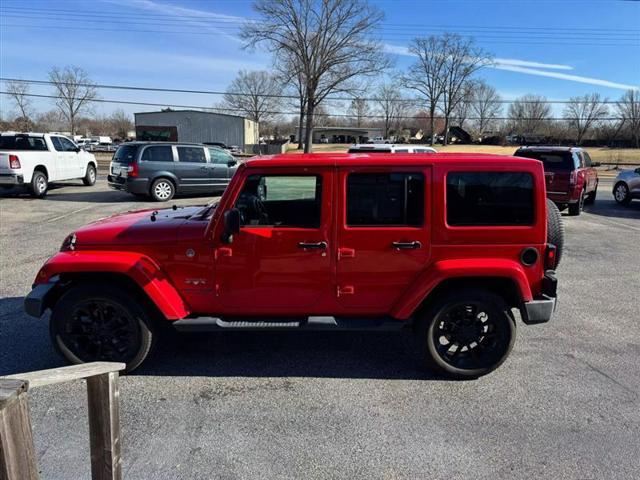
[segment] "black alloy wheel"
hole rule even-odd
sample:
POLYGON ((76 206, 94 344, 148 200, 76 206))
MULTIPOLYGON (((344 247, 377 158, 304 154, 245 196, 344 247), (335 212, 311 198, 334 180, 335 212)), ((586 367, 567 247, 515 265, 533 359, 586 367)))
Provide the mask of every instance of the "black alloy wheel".
POLYGON ((421 342, 426 341, 426 357, 427 365, 438 372, 454 378, 464 379, 475 378, 486 374, 495 369, 505 361, 513 345, 515 338, 515 322, 505 302, 497 295, 482 290, 470 289, 450 294, 431 308, 425 319, 426 328, 419 337, 421 342), (427 320, 432 314, 431 321, 427 320))

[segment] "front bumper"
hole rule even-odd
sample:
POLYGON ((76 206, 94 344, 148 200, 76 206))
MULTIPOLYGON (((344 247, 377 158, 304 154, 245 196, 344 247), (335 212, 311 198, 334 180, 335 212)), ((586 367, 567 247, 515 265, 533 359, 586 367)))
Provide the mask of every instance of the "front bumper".
POLYGON ((31 316, 39 319, 47 308, 47 297, 56 285, 56 282, 50 282, 41 284, 35 285, 30 293, 24 298, 24 308, 26 313, 31 316))
POLYGON ((0 174, 0 185, 20 185, 24 184, 24 178, 22 174, 0 174))
POLYGON ((547 271, 543 280, 542 287, 542 291, 541 295, 528 302, 524 302, 523 321, 527 325, 534 324, 545 323, 549 321, 555 311, 557 304, 557 280, 553 271, 547 271))

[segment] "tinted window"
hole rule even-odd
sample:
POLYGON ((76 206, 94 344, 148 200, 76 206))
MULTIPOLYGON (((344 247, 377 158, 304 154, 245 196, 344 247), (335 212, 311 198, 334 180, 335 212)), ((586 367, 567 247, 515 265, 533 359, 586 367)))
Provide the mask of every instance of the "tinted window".
POLYGON ((568 151, 557 152, 524 150, 520 150, 515 153, 515 156, 536 159, 542 161, 544 165, 544 169, 547 171, 570 171, 574 169, 574 165, 572 153, 568 151))
POLYGON ((139 148, 138 145, 121 145, 116 151, 111 161, 123 164, 128 164, 132 163, 135 159, 139 148))
POLYGON ((374 148, 369 148, 363 147, 365 148, 350 148, 347 153, 391 153, 391 148, 382 148, 378 149, 374 148))
POLYGON ((178 158, 180 162, 197 163, 206 163, 206 159, 204 149, 201 147, 177 147, 178 153, 178 158))
POLYGON ((320 227, 322 176, 292 176, 250 175, 246 180, 235 206, 240 210, 243 226, 266 226, 316 228, 320 227))
POLYGON ((42 151, 46 151, 47 147, 44 138, 40 137, 32 137, 25 135, 15 135, 11 136, 0 136, 0 149, 5 150, 21 150, 42 151))
POLYGON ((212 163, 219 164, 225 164, 225 165, 229 162, 234 160, 231 155, 219 149, 214 148, 210 148, 209 151, 212 163))
POLYGON ((592 162, 591 158, 587 152, 583 152, 583 155, 585 167, 590 167, 592 166, 592 162))
POLYGON ((347 225, 352 226, 383 225, 400 225, 419 226, 423 224, 424 208, 424 176, 420 173, 355 173, 348 176, 347 185, 347 225))
POLYGON ((174 161, 173 157, 172 146, 150 146, 144 149, 141 159, 145 161, 164 162, 172 162, 174 161))
POLYGON ((64 151, 71 152, 75 152, 77 147, 73 142, 68 139, 64 137, 59 137, 60 142, 64 151))
POLYGON ((532 225, 534 218, 534 211, 533 178, 531 174, 522 172, 458 172, 447 174, 447 223, 452 226, 489 226, 512 225, 532 225))
POLYGON ((51 137, 51 140, 55 150, 58 151, 64 151, 64 148, 61 142, 61 141, 60 137, 51 137))

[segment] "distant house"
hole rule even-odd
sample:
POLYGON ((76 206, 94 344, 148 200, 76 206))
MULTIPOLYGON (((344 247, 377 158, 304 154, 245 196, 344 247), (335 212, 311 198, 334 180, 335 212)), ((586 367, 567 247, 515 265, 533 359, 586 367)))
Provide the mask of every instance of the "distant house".
MULTIPOLYGON (((377 137, 381 137, 383 132, 381 128, 342 127, 326 127, 321 126, 314 127, 312 135, 313 137, 313 143, 365 143, 370 139, 377 137)), ((299 136, 292 138, 293 141, 298 141, 301 136, 304 140, 305 130, 303 129, 299 136)))
MULTIPOLYGON (((472 143, 472 138, 470 134, 462 128, 458 126, 449 127, 449 134, 448 138, 450 143, 456 143, 467 144, 472 143)), ((445 133, 443 129, 439 136, 443 138, 445 133)))

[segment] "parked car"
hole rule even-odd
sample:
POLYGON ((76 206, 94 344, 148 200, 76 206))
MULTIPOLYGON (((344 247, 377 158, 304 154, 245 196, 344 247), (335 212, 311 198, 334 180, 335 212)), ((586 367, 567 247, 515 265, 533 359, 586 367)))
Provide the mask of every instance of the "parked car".
POLYGON ((545 146, 528 146, 519 148, 514 154, 515 156, 541 160, 544 166, 547 191, 547 196, 562 210, 568 207, 570 215, 580 215, 585 204, 593 204, 596 198, 598 185, 598 176, 596 168, 600 164, 592 161, 588 153, 581 148, 573 147, 545 146))
POLYGON ((390 144, 355 144, 348 149, 348 153, 437 153, 437 150, 431 147, 423 145, 408 145, 400 144, 402 145, 390 144))
POLYGON ((377 136, 367 141, 367 143, 372 144, 386 144, 390 143, 389 139, 385 139, 385 138, 381 136, 377 136))
POLYGON ((236 159, 226 151, 218 147, 199 144, 156 142, 129 142, 118 147, 111 161, 108 179, 109 187, 142 196, 149 196, 155 200, 162 202, 170 200, 176 194, 216 194, 224 191, 236 169, 236 159))
POLYGON ((35 197, 44 197, 47 193, 50 182, 80 178, 86 186, 91 186, 95 184, 97 176, 97 163, 95 157, 91 154, 86 152, 65 136, 54 134, 3 132, 0 136, 0 185, 6 188, 17 186, 27 187, 35 197))
POLYGON ((219 202, 210 205, 118 214, 84 226, 69 235, 59 251, 37 273, 34 288, 24 301, 27 314, 38 317, 51 308, 50 331, 53 343, 71 363, 105 360, 125 362, 129 372, 141 364, 154 345, 159 327, 169 324, 179 331, 240 330, 414 330, 427 367, 454 378, 474 378, 496 369, 507 357, 515 341, 515 319, 511 309, 518 309, 525 325, 550 321, 556 304, 556 268, 562 248, 562 220, 556 206, 545 198, 543 166, 539 161, 492 155, 370 155, 365 163, 360 155, 310 154, 303 159, 289 155, 250 159, 239 167, 219 202))
POLYGON ((619 173, 614 181, 613 194, 616 201, 620 204, 626 205, 629 204, 632 199, 640 199, 640 167, 633 170, 624 170, 619 173))

